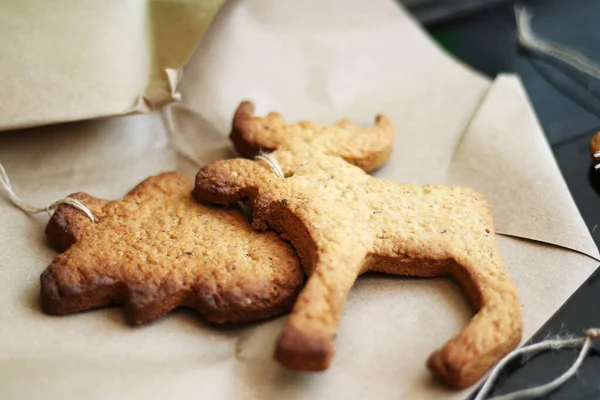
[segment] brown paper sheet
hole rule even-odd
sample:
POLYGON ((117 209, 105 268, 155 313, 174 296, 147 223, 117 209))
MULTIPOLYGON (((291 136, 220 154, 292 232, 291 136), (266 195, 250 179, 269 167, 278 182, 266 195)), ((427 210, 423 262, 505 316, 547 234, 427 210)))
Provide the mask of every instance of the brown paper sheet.
POLYGON ((0 93, 4 94, 0 108, 0 130, 33 126, 105 116, 143 112, 178 99, 176 90, 179 70, 191 55, 218 9, 224 0, 167 0, 117 1, 24 0, 20 1, 3 1, 0 14, 0 60, 0 93))
MULTIPOLYGON (((492 83, 448 57, 391 1, 338 1, 293 3, 262 0, 227 3, 185 69, 180 86, 184 101, 172 110, 174 126, 204 162, 231 154, 226 137, 234 108, 242 98, 254 99, 260 113, 277 108, 290 120, 311 119, 328 123, 347 116, 368 124, 377 112, 387 112, 397 126, 397 139, 391 161, 376 174, 393 181, 444 182, 471 186, 485 193, 495 216, 501 253, 519 291, 523 305, 525 338, 530 337, 597 267, 598 252, 568 192, 517 77, 501 76, 492 83)), ((39 276, 55 253, 45 244, 43 230, 47 216, 29 217, 0 200, 0 398, 87 399, 209 399, 352 399, 367 398, 462 399, 470 391, 452 392, 433 380, 424 365, 427 355, 460 330, 472 315, 459 289, 446 279, 410 279, 372 274, 359 279, 346 306, 336 342, 337 353, 330 371, 317 374, 296 373, 283 369, 271 359, 274 342, 285 318, 224 329, 212 328, 191 312, 176 312, 148 326, 130 328, 117 308, 58 318, 44 315, 38 307, 39 276)), ((193 177, 195 168, 172 151, 160 117, 154 114, 74 123, 0 134, 0 156, 19 194, 41 206, 69 193, 82 190, 101 197, 117 198, 148 175, 176 168, 193 177)))

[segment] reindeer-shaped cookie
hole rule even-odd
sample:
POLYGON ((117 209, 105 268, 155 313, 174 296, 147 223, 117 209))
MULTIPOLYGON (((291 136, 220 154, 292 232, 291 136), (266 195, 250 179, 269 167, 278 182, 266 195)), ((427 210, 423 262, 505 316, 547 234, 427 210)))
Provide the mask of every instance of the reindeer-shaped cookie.
POLYGON ((64 314, 117 304, 124 304, 127 316, 134 323, 144 323, 162 316, 175 307, 184 306, 196 309, 212 322, 237 322, 269 317, 289 310, 304 281, 304 274, 293 248, 273 232, 260 233, 253 230, 240 210, 216 208, 198 203, 192 196, 193 183, 176 173, 166 173, 146 179, 121 200, 110 201, 98 199, 84 193, 70 195, 89 208, 95 217, 94 223, 81 211, 66 205, 57 208, 46 229, 50 243, 61 252, 41 275, 41 290, 42 308, 49 314, 64 314))
POLYGON ((236 112, 234 118, 230 138, 239 154, 246 157, 254 157, 259 151, 270 151, 300 145, 306 145, 319 149, 321 153, 336 155, 368 172, 382 166, 390 156, 394 137, 394 128, 388 117, 384 115, 377 116, 375 125, 367 128, 356 127, 350 120, 343 120, 332 126, 319 125, 309 121, 304 121, 294 124, 287 124, 281 115, 277 113, 271 113, 263 118, 258 118, 253 115, 254 107, 252 103, 246 101, 241 103, 236 112))
MULTIPOLYGON (((338 154, 334 147, 317 145, 334 139, 320 137, 312 142, 290 140, 269 156, 280 165, 285 177, 278 177, 264 160, 235 159, 213 162, 197 173, 195 195, 199 200, 225 204, 245 200, 253 209, 253 226, 262 230, 272 228, 291 241, 300 256, 309 277, 278 340, 275 356, 278 361, 292 369, 317 371, 328 368, 334 352, 334 337, 343 308, 352 285, 360 274, 370 271, 421 277, 449 277, 462 287, 468 300, 477 313, 462 331, 429 357, 428 366, 446 383, 456 388, 463 388, 475 382, 494 363, 519 343, 522 329, 521 312, 516 290, 506 273, 494 239, 493 222, 484 198, 470 189, 460 187, 400 184, 374 178, 342 158, 347 153, 347 143, 337 143, 342 150, 338 154)), ((269 120, 275 119, 280 127, 284 124, 281 117, 268 116, 266 120, 248 115, 250 109, 244 104, 235 117, 234 127, 241 118, 253 132, 242 132, 241 137, 270 137, 269 120)), ((364 143, 368 147, 372 129, 353 129, 346 137, 353 143, 364 143)), ((325 128, 320 134, 326 136, 331 132, 325 128)), ((334 135, 338 141, 343 135, 334 135)))

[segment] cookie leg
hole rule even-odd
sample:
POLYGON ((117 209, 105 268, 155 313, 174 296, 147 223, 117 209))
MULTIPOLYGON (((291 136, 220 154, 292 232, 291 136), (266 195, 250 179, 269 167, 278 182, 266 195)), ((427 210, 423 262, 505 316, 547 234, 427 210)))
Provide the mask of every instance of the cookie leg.
POLYGON ((94 265, 95 260, 89 260, 85 267, 81 268, 69 264, 69 253, 63 253, 55 258, 53 262, 41 275, 41 305, 44 312, 53 315, 63 315, 116 304, 120 304, 125 300, 126 287, 107 277, 90 280, 90 276, 94 276, 94 269, 86 266, 94 265))
POLYGON ((502 264, 498 256, 492 253, 487 265, 481 265, 482 260, 467 259, 459 260, 451 270, 450 275, 463 289, 472 306, 477 310, 477 314, 462 331, 429 357, 427 365, 440 379, 450 386, 458 389, 467 387, 475 382, 497 361, 517 346, 521 339, 522 329, 521 311, 515 288, 502 270, 502 264))
POLYGON ((310 275, 306 285, 299 295, 292 312, 278 340, 275 357, 280 363, 289 368, 297 370, 318 371, 327 369, 334 354, 334 338, 344 305, 350 290, 361 270, 364 253, 359 254, 347 251, 345 255, 324 254, 320 255, 312 272, 308 271, 310 275))
MULTIPOLYGON (((124 283, 125 279, 117 274, 104 274, 102 266, 104 259, 100 258, 82 256, 84 262, 80 265, 70 264, 70 260, 78 257, 64 253, 55 258, 51 265, 41 274, 41 300, 42 308, 46 313, 54 315, 63 315, 91 309, 124 304, 127 318, 132 324, 141 324, 159 318, 180 305, 186 304, 188 292, 181 290, 175 281, 158 277, 162 284, 155 286, 142 286, 128 285, 124 283)), ((72 248, 69 252, 79 249, 72 248)))

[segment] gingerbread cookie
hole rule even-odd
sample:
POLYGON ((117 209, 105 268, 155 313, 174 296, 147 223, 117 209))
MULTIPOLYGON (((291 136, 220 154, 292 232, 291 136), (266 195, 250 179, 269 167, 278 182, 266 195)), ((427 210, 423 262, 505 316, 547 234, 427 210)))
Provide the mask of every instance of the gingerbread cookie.
POLYGON ((367 271, 423 277, 449 277, 461 286, 468 300, 477 313, 462 331, 430 356, 427 365, 439 378, 452 387, 463 388, 475 382, 498 360, 518 345, 521 339, 522 325, 520 305, 515 288, 505 271, 494 237, 492 217, 483 197, 472 190, 462 187, 398 184, 371 177, 362 170, 337 157, 326 154, 317 147, 307 147, 291 151, 276 151, 270 155, 281 167, 286 178, 279 178, 263 160, 235 159, 215 162, 201 169, 197 175, 194 194, 198 200, 226 204, 245 199, 253 209, 253 226, 259 229, 273 228, 292 242, 301 258, 309 277, 278 340, 275 359, 291 369, 316 371, 327 369, 334 353, 334 337, 347 296, 357 277, 367 271))
POLYGON ((348 162, 359 167, 368 172, 382 166, 390 156, 394 139, 394 128, 389 118, 384 115, 378 115, 375 120, 375 125, 367 128, 362 128, 355 125, 349 120, 343 120, 332 126, 325 126, 306 121, 288 125, 279 113, 271 113, 264 117, 254 116, 254 105, 250 102, 242 102, 235 113, 230 137, 238 153, 245 157, 253 157, 261 151, 288 150, 294 148, 306 146, 318 148, 327 154, 341 157, 348 162))
POLYGON ((146 179, 121 200, 110 201, 97 199, 83 193, 72 194, 91 210, 96 220, 95 224, 81 211, 66 205, 57 208, 46 229, 47 236, 53 246, 64 253, 57 256, 41 276, 41 298, 43 310, 50 314, 64 314, 123 303, 129 320, 134 323, 144 323, 162 316, 175 307, 184 306, 196 309, 210 321, 219 323, 246 321, 269 317, 289 310, 305 278, 295 251, 274 232, 259 233, 253 230, 241 212, 236 209, 222 209, 200 204, 192 196, 193 184, 177 173, 166 173, 146 179))

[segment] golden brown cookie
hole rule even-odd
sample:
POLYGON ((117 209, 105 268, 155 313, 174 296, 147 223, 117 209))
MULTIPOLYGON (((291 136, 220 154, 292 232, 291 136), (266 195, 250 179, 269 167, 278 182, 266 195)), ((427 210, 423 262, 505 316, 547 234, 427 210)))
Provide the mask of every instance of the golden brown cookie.
POLYGON ((590 154, 595 164, 600 164, 600 132, 599 130, 592 138, 590 142, 590 154))
POLYGON ((399 184, 371 177, 363 171, 339 158, 307 148, 301 151, 277 151, 271 154, 284 171, 285 178, 278 178, 263 160, 235 159, 215 162, 200 170, 196 178, 195 196, 198 200, 226 204, 245 199, 253 209, 253 226, 259 229, 273 228, 293 243, 310 278, 299 296, 277 343, 276 359, 288 368, 315 371, 327 369, 334 353, 334 337, 347 296, 358 275, 368 271, 423 277, 448 277, 460 285, 477 314, 462 331, 429 357, 428 366, 439 378, 452 387, 463 388, 475 382, 498 360, 519 344, 522 330, 521 310, 515 287, 506 273, 494 237, 492 216, 483 197, 470 189, 460 187, 399 184))
POLYGON ((349 120, 343 120, 332 126, 323 126, 308 121, 304 121, 288 125, 279 113, 271 113, 264 117, 254 116, 254 105, 250 102, 242 102, 235 113, 230 137, 238 153, 245 157, 253 157, 261 151, 289 150, 293 148, 307 146, 319 149, 327 154, 341 157, 348 162, 359 167, 368 172, 382 166, 390 156, 394 139, 394 128, 389 118, 384 115, 378 115, 375 120, 375 125, 370 127, 362 128, 355 125, 349 120))
POLYGON ((200 204, 192 196, 193 184, 177 173, 166 173, 146 179, 121 200, 110 201, 97 199, 83 193, 71 195, 86 205, 96 217, 95 224, 81 211, 66 205, 57 208, 46 229, 51 244, 63 253, 57 256, 41 276, 41 298, 43 310, 50 314, 64 314, 123 303, 129 320, 134 323, 144 323, 162 316, 175 307, 184 306, 196 309, 210 321, 219 323, 246 321, 269 317, 289 310, 305 278, 295 251, 274 232, 255 232, 238 209, 222 209, 200 204))

